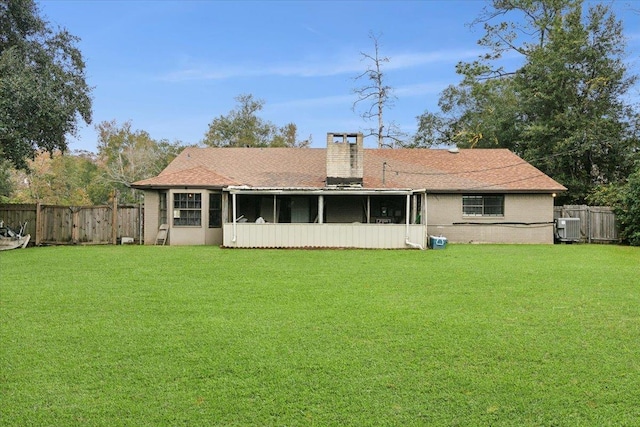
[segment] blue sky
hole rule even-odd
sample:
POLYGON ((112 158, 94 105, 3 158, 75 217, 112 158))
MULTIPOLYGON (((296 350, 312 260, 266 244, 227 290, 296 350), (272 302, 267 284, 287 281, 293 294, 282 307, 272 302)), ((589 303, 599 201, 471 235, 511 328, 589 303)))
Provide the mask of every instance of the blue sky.
MULTIPOLYGON (((64 27, 81 39, 79 46, 86 60, 88 81, 93 88, 93 124, 81 128, 79 138, 70 140, 70 149, 96 151, 95 125, 103 121, 132 122, 133 128, 148 131, 153 138, 192 144, 200 142, 213 118, 226 114, 237 105, 234 98, 241 94, 252 94, 266 103, 260 117, 279 126, 292 122, 298 126, 299 140, 311 137, 315 148, 324 146, 327 132, 354 132, 371 126, 351 110, 355 97, 352 91, 364 82, 353 81, 369 64, 362 60, 361 52, 374 53, 370 33, 380 34, 380 55, 390 58, 384 67, 386 83, 395 89, 396 105, 386 113, 385 121, 393 121, 409 134, 416 131, 416 117, 428 109, 435 112, 439 94, 446 86, 460 82, 454 67, 458 61, 472 61, 481 51, 476 42, 483 35, 482 28, 468 27, 487 3, 481 0, 452 1, 440 0, 408 1, 155 1, 39 0, 40 11, 52 25, 64 27)), ((629 61, 637 72, 640 68, 640 11, 640 0, 614 1, 617 16, 623 19, 629 40, 629 61)), ((375 142, 371 139, 364 144, 373 148, 375 142)), ((633 96, 640 99, 637 87, 633 96)))

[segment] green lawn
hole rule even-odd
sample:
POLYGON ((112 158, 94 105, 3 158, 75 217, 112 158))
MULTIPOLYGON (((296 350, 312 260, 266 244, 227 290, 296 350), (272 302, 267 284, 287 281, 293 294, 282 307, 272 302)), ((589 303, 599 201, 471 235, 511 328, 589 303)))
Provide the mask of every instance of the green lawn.
POLYGON ((639 425, 640 411, 640 248, 597 245, 450 245, 444 250, 419 251, 367 250, 222 250, 211 247, 155 247, 123 246, 35 248, 0 252, 0 426, 213 426, 414 426, 610 426, 639 425))

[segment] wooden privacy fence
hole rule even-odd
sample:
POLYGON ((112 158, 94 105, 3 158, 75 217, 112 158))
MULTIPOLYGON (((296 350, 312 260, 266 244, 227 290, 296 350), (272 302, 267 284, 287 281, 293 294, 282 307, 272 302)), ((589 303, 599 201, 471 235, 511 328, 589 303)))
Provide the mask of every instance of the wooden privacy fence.
POLYGON ((561 218, 580 218, 580 229, 581 241, 590 243, 593 242, 603 243, 619 241, 618 230, 615 213, 612 208, 607 207, 580 205, 566 205, 564 206, 558 206, 554 207, 554 219, 561 218))
POLYGON ((116 244, 122 241, 122 237, 128 237, 133 239, 135 243, 141 243, 143 214, 142 206, 135 205, 66 206, 35 204, 0 204, 0 218, 5 224, 17 230, 22 223, 27 222, 25 233, 31 234, 31 241, 36 245, 91 244, 116 244))

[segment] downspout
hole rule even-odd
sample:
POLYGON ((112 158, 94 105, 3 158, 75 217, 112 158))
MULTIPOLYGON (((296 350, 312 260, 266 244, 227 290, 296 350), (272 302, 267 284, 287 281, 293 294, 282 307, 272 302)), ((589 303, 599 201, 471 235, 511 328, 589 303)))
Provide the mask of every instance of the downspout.
POLYGON ((410 242, 409 237, 410 214, 410 199, 411 195, 407 193, 406 200, 406 229, 405 244, 410 247, 422 250, 424 250, 424 249, 421 244, 410 242))
POLYGON ((232 204, 233 224, 233 235, 232 242, 236 244, 237 238, 237 223, 236 221, 237 215, 236 194, 237 193, 232 193, 232 204))

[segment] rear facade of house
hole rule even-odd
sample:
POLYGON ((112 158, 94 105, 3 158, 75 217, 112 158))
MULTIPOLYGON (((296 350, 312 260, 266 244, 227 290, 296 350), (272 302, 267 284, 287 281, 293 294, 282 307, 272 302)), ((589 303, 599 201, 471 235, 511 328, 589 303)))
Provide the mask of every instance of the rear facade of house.
POLYGON ((553 202, 555 194, 565 188, 508 150, 502 149, 446 150, 422 149, 364 149, 362 133, 328 133, 326 148, 187 148, 157 177, 137 182, 133 186, 145 191, 145 244, 156 244, 161 226, 169 230, 162 244, 179 245, 216 245, 239 248, 426 248, 429 236, 444 236, 451 242, 504 243, 553 243, 553 202))

